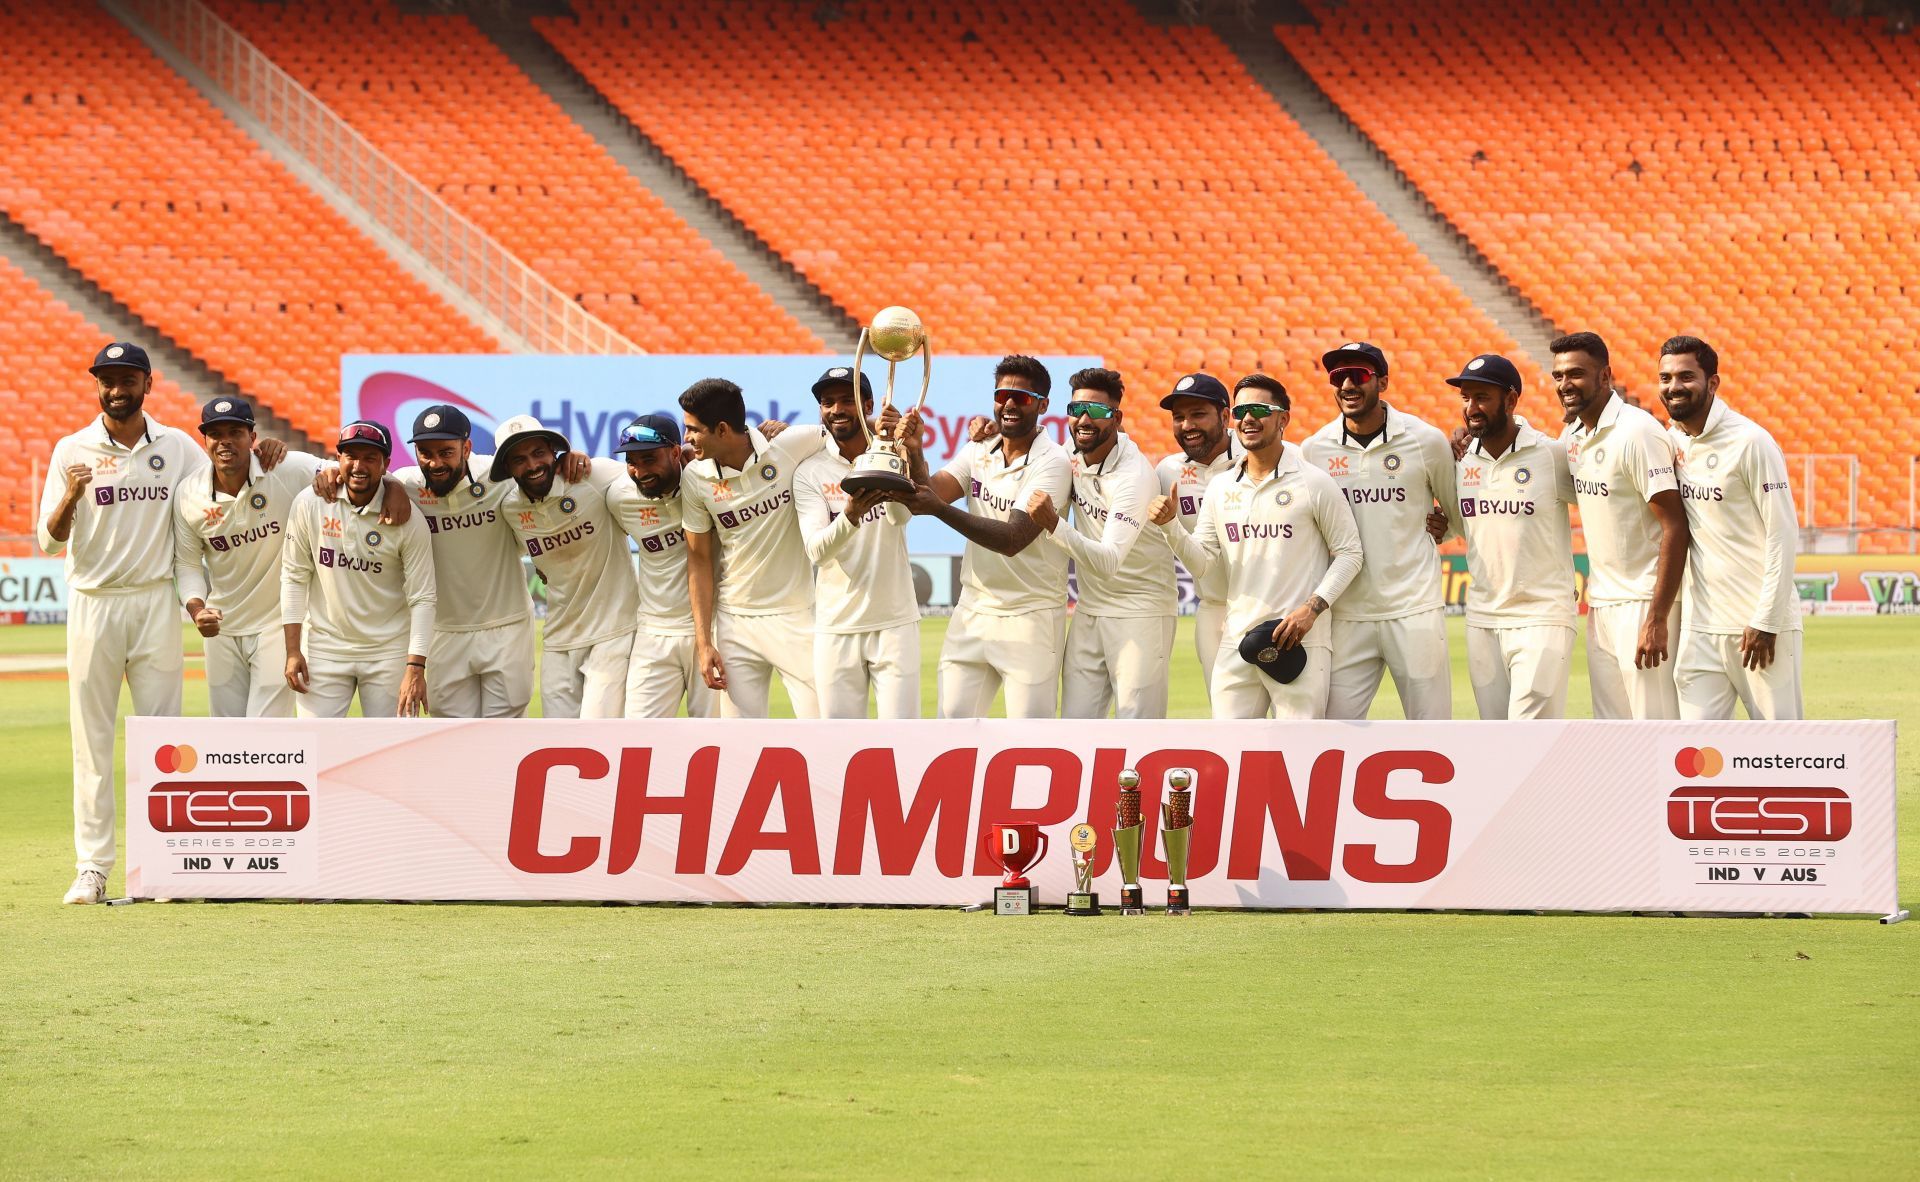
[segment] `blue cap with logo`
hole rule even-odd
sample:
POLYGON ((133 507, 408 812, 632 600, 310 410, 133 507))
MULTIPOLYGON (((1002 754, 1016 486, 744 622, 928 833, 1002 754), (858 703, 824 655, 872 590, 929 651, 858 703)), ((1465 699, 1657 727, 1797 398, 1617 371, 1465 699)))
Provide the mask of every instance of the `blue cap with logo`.
POLYGON ((1273 618, 1258 624, 1245 634, 1238 646, 1240 656, 1277 682, 1288 684, 1295 680, 1305 668, 1307 657, 1304 645, 1298 644, 1282 650, 1274 641, 1274 633, 1282 622, 1282 618, 1273 618))
POLYGON ((88 372, 97 373, 103 368, 126 367, 150 373, 151 365, 146 351, 135 343, 116 341, 108 344, 98 352, 88 372))
POLYGON ((443 440, 465 440, 471 437, 471 424, 466 414, 456 407, 445 404, 437 404, 425 408, 415 419, 409 443, 443 440))
POLYGON ((1174 402, 1181 397, 1192 397, 1224 407, 1231 405, 1231 399, 1225 386, 1221 381, 1206 373, 1193 373, 1181 377, 1176 383, 1172 391, 1160 401, 1161 408, 1171 410, 1174 402))
POLYGON ((623 428, 613 450, 615 454, 625 454, 652 450, 664 447, 677 447, 681 441, 679 426, 670 416, 655 413, 640 416, 623 428))
POLYGON ((1460 375, 1445 380, 1447 384, 1457 387, 1473 383, 1486 384, 1517 392, 1522 390, 1522 377, 1512 362, 1503 356, 1495 354, 1482 354, 1468 361, 1460 375))
POLYGON ((1371 370, 1375 375, 1386 375, 1389 371, 1388 363, 1384 352, 1376 345, 1363 341, 1351 341, 1325 353, 1322 359, 1323 369, 1329 374, 1338 369, 1350 366, 1361 366, 1371 370))
POLYGON ((238 423, 254 428, 256 421, 254 411, 250 404, 242 399, 224 396, 211 399, 203 405, 199 428, 204 434, 208 427, 218 423, 238 423))
MULTIPOLYGON (((828 369, 812 384, 811 391, 814 397, 819 400, 823 390, 840 383, 853 384, 853 370, 849 367, 837 366, 828 369)), ((859 386, 862 400, 869 400, 874 397, 871 382, 863 371, 859 376, 859 386)))

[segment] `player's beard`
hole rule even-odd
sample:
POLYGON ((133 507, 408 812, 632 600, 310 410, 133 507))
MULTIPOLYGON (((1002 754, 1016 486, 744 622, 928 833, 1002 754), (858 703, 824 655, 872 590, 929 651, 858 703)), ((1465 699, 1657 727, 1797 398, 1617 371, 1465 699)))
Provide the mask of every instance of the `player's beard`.
POLYGON ((124 423, 139 417, 143 412, 145 391, 130 395, 123 403, 114 403, 107 394, 102 394, 99 399, 101 410, 106 417, 116 422, 124 423))
POLYGON ((1201 441, 1197 446, 1189 445, 1184 438, 1177 439, 1188 459, 1200 463, 1209 462, 1221 446, 1229 429, 1223 420, 1221 428, 1217 433, 1209 433, 1203 430, 1199 432, 1201 441))
POLYGON ((1512 423, 1512 417, 1503 410, 1489 412, 1485 415, 1482 425, 1476 429, 1471 423, 1466 424, 1469 434, 1476 438, 1498 438, 1505 435, 1512 423))
POLYGON ((456 489, 465 474, 461 465, 455 465, 447 469, 443 479, 434 477, 426 466, 422 466, 421 470, 428 490, 436 497, 445 497, 456 489))
POLYGON ((532 500, 542 500, 551 493, 556 482, 557 462, 517 480, 522 492, 532 500))

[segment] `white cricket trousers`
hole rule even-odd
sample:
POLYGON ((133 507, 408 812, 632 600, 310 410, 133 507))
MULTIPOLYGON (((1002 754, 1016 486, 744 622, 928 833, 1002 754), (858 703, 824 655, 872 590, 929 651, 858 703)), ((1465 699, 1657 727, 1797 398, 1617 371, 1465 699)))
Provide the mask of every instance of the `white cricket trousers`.
POLYGON ((285 633, 277 623, 265 631, 253 635, 235 636, 224 633, 205 639, 205 665, 211 717, 247 717, 290 718, 295 716, 294 694, 285 678, 285 633))
POLYGON ((542 708, 544 718, 619 719, 624 714, 629 660, 632 647, 632 633, 625 633, 589 646, 561 651, 546 650, 541 671, 542 708))
POLYGON ((1061 717, 1066 718, 1106 718, 1110 706, 1120 719, 1166 718, 1170 662, 1175 628, 1175 617, 1102 617, 1082 611, 1076 611, 1069 625, 1062 674, 1061 717))
POLYGON ((1736 703, 1744 707, 1751 720, 1798 720, 1804 717, 1801 680, 1802 632, 1794 631, 1777 634, 1773 662, 1764 670, 1743 669, 1738 634, 1688 632, 1682 635, 1676 678, 1680 718, 1687 720, 1724 720, 1733 718, 1736 703))
POLYGON ((126 590, 71 592, 67 628, 67 665, 74 772, 74 814, 77 869, 109 873, 115 863, 115 729, 122 680, 129 686, 135 715, 176 717, 181 711, 183 665, 182 614, 170 580, 126 590))
POLYGON ((1467 648, 1469 675, 1481 719, 1564 719, 1565 705, 1575 632, 1571 626, 1542 625, 1499 628, 1467 627, 1467 648))
POLYGON ((1391 674, 1406 718, 1410 720, 1449 720, 1452 716, 1452 679, 1443 609, 1438 608, 1388 620, 1347 621, 1335 614, 1331 629, 1332 664, 1327 718, 1358 721, 1367 718, 1384 672, 1391 674))
POLYGON ((1195 616, 1195 646, 1203 674, 1203 683, 1210 700, 1212 676, 1224 631, 1227 608, 1225 603, 1201 600, 1197 605, 1195 616))
POLYGON ((1212 717, 1217 720, 1271 718, 1286 720, 1325 718, 1330 685, 1331 654, 1327 648, 1313 645, 1306 646, 1306 663, 1299 675, 1290 683, 1279 682, 1239 655, 1239 636, 1225 637, 1218 649, 1211 686, 1212 717))
MULTIPOLYGON (((357 690, 363 718, 392 718, 397 716, 400 689, 405 671, 407 655, 403 650, 385 653, 345 660, 307 654, 309 689, 305 694, 295 694, 297 716, 304 718, 347 718, 357 690)), ((433 705, 429 691, 429 709, 433 705)))
POLYGON ((1004 688, 1007 718, 1052 718, 1055 714, 1066 626, 1065 606, 1010 616, 989 615, 958 607, 951 616, 938 667, 938 704, 941 718, 986 717, 996 693, 1004 688))
POLYGON ((668 718, 678 716, 684 697, 687 717, 704 718, 719 717, 719 695, 707 687, 697 665, 693 634, 650 633, 643 629, 634 634, 626 683, 625 714, 626 718, 668 718))
POLYGON ((768 718, 772 677, 777 671, 787 691, 796 718, 809 719, 821 717, 815 683, 812 614, 809 610, 766 615, 744 616, 721 611, 715 613, 715 643, 723 661, 727 688, 720 701, 722 718, 768 718))
POLYGON ((498 627, 467 631, 435 631, 431 642, 426 673, 429 711, 437 717, 464 718, 525 717, 531 700, 534 677, 534 634, 531 620, 522 620, 498 627))
POLYGON ((890 628, 858 633, 816 633, 814 637, 814 677, 824 718, 866 718, 870 686, 878 719, 916 719, 920 717, 920 628, 917 620, 890 628))
POLYGON ((1652 601, 1643 600, 1600 606, 1590 606, 1587 617, 1588 668, 1594 719, 1671 720, 1681 718, 1676 678, 1681 638, 1679 601, 1672 606, 1668 621, 1668 658, 1652 669, 1635 668, 1639 635, 1652 601))

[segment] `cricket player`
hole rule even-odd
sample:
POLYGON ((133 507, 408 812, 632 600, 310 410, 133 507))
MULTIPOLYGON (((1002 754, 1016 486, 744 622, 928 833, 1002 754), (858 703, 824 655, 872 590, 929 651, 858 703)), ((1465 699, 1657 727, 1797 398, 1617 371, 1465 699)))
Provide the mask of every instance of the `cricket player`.
POLYGON ((680 426, 668 415, 643 414, 623 429, 615 450, 625 461, 627 478, 610 484, 605 497, 615 522, 638 545, 638 608, 626 682, 625 716, 631 719, 676 717, 684 699, 687 717, 718 717, 719 696, 706 685, 696 658, 681 499, 682 460, 680 426))
POLYGON ((634 568, 626 538, 608 503, 609 490, 627 478, 625 466, 610 460, 593 460, 584 479, 569 478, 566 463, 572 447, 564 434, 547 428, 533 416, 521 415, 502 422, 496 433, 497 452, 489 469, 490 480, 512 482, 500 505, 548 589, 541 687, 543 716, 553 718, 619 719, 625 712, 629 664, 639 605, 634 568))
POLYGON ((1752 719, 1796 720, 1804 717, 1801 685, 1802 625, 1793 578, 1797 549, 1797 518, 1782 451, 1769 432, 1719 400, 1718 353, 1698 337, 1678 336, 1662 344, 1659 371, 1660 394, 1667 411, 1692 542, 1683 589, 1683 620, 1676 675, 1680 718, 1714 720, 1731 718, 1737 701, 1752 719))
MULTIPOLYGON (((1238 464, 1244 455, 1238 444, 1229 413, 1231 397, 1225 385, 1209 374, 1195 373, 1182 376, 1159 405, 1170 414, 1173 432, 1182 452, 1162 458, 1156 468, 1160 492, 1173 500, 1180 523, 1190 534, 1196 526, 1206 487, 1214 477, 1238 464)), ((1216 565, 1204 579, 1191 576, 1196 599, 1195 644, 1209 695, 1215 658, 1220 648, 1226 613, 1226 567, 1216 565)))
POLYGON ((426 667, 434 626, 436 583, 427 528, 416 514, 400 525, 384 525, 379 519, 383 481, 392 451, 392 437, 384 425, 362 419, 342 427, 337 452, 342 471, 342 499, 329 502, 312 489, 303 490, 292 502, 282 558, 281 613, 285 634, 285 679, 299 697, 295 707, 302 718, 344 718, 357 691, 364 718, 417 716, 428 709, 426 667))
MULTIPOLYGON (((814 676, 823 718, 867 718, 870 689, 878 718, 912 719, 920 717, 920 620, 905 535, 911 512, 877 492, 848 493, 841 484, 869 443, 861 421, 873 414, 873 392, 867 377, 844 367, 829 368, 811 387, 831 444, 800 463, 793 479, 794 505, 807 558, 817 567, 814 591, 814 676)), ((890 437, 900 431, 921 432, 920 417, 911 413, 894 425, 882 424, 877 430, 890 437)))
POLYGON ((819 718, 813 659, 813 579, 794 506, 793 482, 798 465, 821 449, 825 435, 818 429, 791 429, 768 441, 747 427, 743 391, 732 382, 718 378, 698 381, 680 395, 688 440, 697 458, 681 481, 697 659, 708 687, 724 692, 722 717, 766 718, 773 673, 779 673, 798 718, 819 718))
POLYGON ((1564 718, 1577 600, 1568 507, 1575 500, 1564 444, 1543 435, 1513 413, 1521 393, 1520 373, 1507 358, 1485 353, 1470 360, 1458 376, 1446 380, 1461 391, 1464 423, 1472 440, 1457 464, 1457 484, 1471 580, 1465 603, 1469 673, 1481 719, 1564 718))
POLYGON ((1198 580, 1218 563, 1227 569, 1228 610, 1211 686, 1212 713, 1215 719, 1259 718, 1304 719, 1325 717, 1330 683, 1330 628, 1315 626, 1356 577, 1363 560, 1362 544, 1350 505, 1327 473, 1306 463, 1297 448, 1283 441, 1291 403, 1283 384, 1266 374, 1251 374, 1236 382, 1232 412, 1245 455, 1235 466, 1212 479, 1205 492, 1197 525, 1191 535, 1178 520, 1174 498, 1163 494, 1150 505, 1150 519, 1166 533, 1176 554, 1198 580), (1277 617, 1272 643, 1280 649, 1306 648, 1306 665, 1292 682, 1279 683, 1239 656, 1238 641, 1253 628, 1277 617))
POLYGON ((287 655, 280 611, 283 547, 294 498, 309 488, 324 461, 303 453, 292 453, 269 472, 252 453, 257 442, 255 412, 246 400, 222 395, 204 404, 199 428, 212 463, 210 471, 183 482, 176 488, 172 529, 174 574, 180 601, 205 640, 205 664, 211 714, 215 717, 294 717, 294 696, 285 676, 287 655))
POLYGON ((1407 719, 1444 720, 1452 718, 1452 675, 1447 643, 1440 555, 1425 523, 1437 504, 1448 520, 1442 539, 1460 534, 1453 454, 1444 432, 1384 401, 1391 377, 1385 352, 1371 343, 1354 340, 1326 353, 1321 358, 1341 414, 1302 443, 1304 461, 1333 478, 1352 508, 1367 559, 1332 612, 1329 718, 1366 719, 1384 672, 1390 672, 1407 719))
POLYGON ((1148 528, 1147 510, 1161 490, 1154 466, 1122 430, 1123 379, 1116 371, 1090 367, 1071 375, 1068 424, 1075 451, 1070 463, 1073 526, 1068 529, 1045 489, 1034 490, 1026 508, 1048 544, 1062 548, 1073 558, 1079 598, 1069 628, 1062 668, 1061 717, 1103 718, 1111 707, 1119 719, 1166 717, 1169 669, 1178 599, 1173 553, 1162 530, 1148 528))
POLYGON ((431 651, 428 656, 427 689, 437 717, 525 717, 532 696, 534 661, 533 618, 517 532, 501 508, 513 482, 491 479, 491 457, 473 454, 469 416, 453 405, 428 406, 416 416, 409 439, 417 465, 394 473, 427 527, 439 593, 431 651))
POLYGON ((1680 713, 1672 659, 1680 639, 1679 594, 1689 546, 1689 528, 1676 477, 1673 444, 1654 417, 1615 395, 1607 345, 1597 334, 1581 331, 1552 340, 1553 380, 1563 408, 1575 416, 1562 434, 1581 517, 1588 559, 1586 636, 1594 718, 1676 719, 1680 713))
MULTIPOLYGON (((998 437, 964 444, 942 470, 933 474, 904 502, 915 514, 938 517, 966 539, 960 596, 950 619, 939 663, 938 709, 942 718, 985 717, 997 692, 1004 688, 1008 718, 1052 718, 1056 708, 1066 621, 1067 552, 1061 547, 1040 542, 1041 527, 1026 510, 1035 492, 1045 492, 1057 506, 1071 498, 1072 476, 1068 453, 1040 427, 1051 390, 1051 376, 1039 360, 1023 355, 1007 355, 996 365, 994 396, 998 437), (951 504, 964 495, 968 502, 965 510, 951 504)), ((921 440, 906 436, 910 456, 918 456, 921 440)))

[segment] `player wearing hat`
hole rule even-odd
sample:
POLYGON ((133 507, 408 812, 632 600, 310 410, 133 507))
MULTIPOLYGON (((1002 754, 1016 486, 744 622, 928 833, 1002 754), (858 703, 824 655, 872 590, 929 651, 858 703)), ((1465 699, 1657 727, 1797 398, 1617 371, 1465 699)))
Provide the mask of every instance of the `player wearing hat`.
POLYGON ((778 671, 798 718, 819 718, 813 659, 813 584, 794 504, 793 483, 797 465, 820 450, 825 436, 818 428, 787 430, 769 442, 747 427, 743 391, 731 381, 716 378, 697 381, 679 396, 689 441, 698 457, 682 478, 683 523, 688 537, 688 571, 699 663, 709 688, 723 691, 722 716, 766 718, 773 673, 778 671))
MULTIPOLYGON (((77 875, 64 900, 69 903, 98 903, 104 898, 105 880, 116 859, 114 741, 122 681, 127 684, 137 715, 177 715, 180 711, 184 657, 172 584, 172 497, 180 482, 198 474, 209 461, 187 433, 158 423, 143 413, 153 379, 146 351, 130 342, 112 342, 98 352, 89 371, 95 380, 100 415, 85 428, 58 441, 53 448, 36 522, 39 543, 48 556, 65 556, 65 576, 71 595, 66 636, 73 765, 77 875)), ((273 468, 286 449, 275 440, 259 444, 262 467, 273 468)))
POLYGON ((180 600, 203 637, 210 712, 215 717, 293 717, 294 697, 285 677, 286 651, 280 609, 283 546, 292 503, 322 469, 321 458, 293 452, 269 472, 252 453, 257 441, 254 410, 244 399, 222 396, 204 404, 199 429, 212 462, 210 472, 180 483, 176 490, 172 528, 174 574, 180 600))
MULTIPOLYGON (((1228 412, 1232 398, 1224 384, 1205 372, 1184 375, 1159 405, 1169 412, 1173 434, 1182 451, 1159 460, 1156 470, 1160 492, 1173 500, 1180 523, 1191 533, 1196 526, 1205 491, 1212 478, 1237 465, 1243 456, 1228 412)), ((1226 610, 1226 567, 1217 565, 1205 578, 1191 578, 1196 599, 1195 644, 1209 695, 1214 662, 1223 641, 1226 610)))
POLYGON ((1304 462, 1297 448, 1283 441, 1291 404, 1283 385, 1266 374, 1252 374, 1236 383, 1232 411, 1245 455, 1234 467, 1215 477, 1205 492, 1196 529, 1191 534, 1179 523, 1173 498, 1162 495, 1151 504, 1150 518, 1166 532, 1177 556, 1200 579, 1218 562, 1227 570, 1228 607, 1222 651, 1216 656, 1211 692, 1213 718, 1324 718, 1331 666, 1329 628, 1314 626, 1351 583, 1363 563, 1362 545, 1351 508, 1327 473, 1304 462), (1262 621, 1272 622, 1268 634, 1275 650, 1306 649, 1305 660, 1288 681, 1268 676, 1258 665, 1237 658, 1242 637, 1262 621))
POLYGON ((1104 718, 1111 706, 1118 718, 1165 718, 1169 669, 1177 606, 1177 586, 1172 552, 1161 530, 1147 528, 1146 510, 1160 492, 1154 467, 1122 431, 1123 378, 1113 370, 1089 367, 1071 376, 1067 421, 1076 452, 1071 461, 1073 528, 1067 528, 1044 488, 1032 492, 1026 510, 1043 531, 1047 544, 1062 548, 1074 559, 1079 596, 1068 634, 1062 668, 1061 716, 1071 718, 1104 718))
POLYGON ((337 452, 342 472, 342 499, 328 502, 312 489, 303 490, 292 502, 282 557, 281 613, 285 634, 285 678, 299 698, 295 704, 300 717, 345 718, 357 691, 365 718, 419 715, 429 708, 425 671, 434 628, 436 585, 427 528, 417 515, 396 526, 380 522, 381 491, 393 445, 386 426, 362 419, 341 428, 337 452))
POLYGON ((1553 357, 1552 377, 1562 406, 1575 416, 1562 434, 1580 512, 1589 564, 1586 623, 1588 667, 1594 716, 1601 719, 1672 719, 1680 717, 1672 660, 1679 643, 1679 591, 1689 545, 1689 531, 1675 472, 1673 443, 1652 416, 1615 395, 1607 346, 1597 334, 1582 332, 1559 337, 1548 345, 1553 357))
POLYGON ((1472 440, 1457 463, 1459 510, 1468 546, 1470 584, 1465 601, 1469 673, 1481 719, 1563 718, 1577 599, 1568 508, 1575 498, 1564 445, 1546 436, 1513 413, 1521 393, 1520 373, 1507 358, 1485 353, 1470 360, 1459 375, 1446 381, 1460 390, 1464 423, 1472 440))
POLYGON ((1675 675, 1681 719, 1730 719, 1738 702, 1753 719, 1795 720, 1804 717, 1801 686, 1802 625, 1793 578, 1798 543, 1797 518, 1782 451, 1769 432, 1719 400, 1718 353, 1698 337, 1678 336, 1662 344, 1659 371, 1660 395, 1667 411, 1692 542, 1683 589, 1683 622, 1675 675))
POLYGON ((625 717, 674 717, 684 701, 688 717, 715 717, 719 711, 718 697, 704 682, 695 651, 681 495, 682 468, 681 435, 677 422, 665 415, 647 413, 623 428, 614 451, 625 460, 627 479, 613 482, 605 496, 616 523, 638 545, 638 611, 626 682, 625 717))
POLYGON ((1305 462, 1331 476, 1351 505, 1366 555, 1365 563, 1332 612, 1329 718, 1366 719, 1384 671, 1390 672, 1407 719, 1444 720, 1452 717, 1452 675, 1447 645, 1440 557, 1425 522, 1437 503, 1449 521, 1444 536, 1459 534, 1454 457, 1442 431, 1384 401, 1390 380, 1387 358, 1377 346, 1356 340, 1328 352, 1321 359, 1341 414, 1300 445, 1305 462))
POLYGON ((497 452, 488 470, 491 481, 512 483, 501 501, 501 509, 547 587, 541 682, 542 711, 545 718, 621 718, 625 711, 628 671, 639 604, 634 568, 627 541, 608 503, 609 490, 627 479, 624 467, 612 460, 592 459, 584 478, 574 478, 569 440, 530 415, 509 417, 496 431, 497 452))
MULTIPOLYGON (((860 420, 873 412, 873 390, 865 374, 860 375, 857 395, 851 369, 837 366, 826 371, 811 387, 831 444, 798 465, 793 484, 796 513, 807 556, 816 566, 814 617, 814 674, 823 718, 866 718, 870 686, 877 716, 883 720, 920 717, 919 614, 904 532, 912 514, 877 492, 846 493, 841 484, 868 445, 860 420)), ((917 435, 922 428, 917 414, 900 419, 889 406, 890 419, 877 429, 888 438, 903 428, 917 435)))
MULTIPOLYGON (((1067 555, 1063 548, 1038 542, 1042 528, 1026 511, 1035 491, 1045 491, 1057 506, 1072 495, 1069 455, 1041 427, 1052 378, 1039 360, 1011 354, 996 364, 994 397, 999 437, 967 443, 905 501, 915 514, 938 517, 966 539, 961 592, 948 626, 939 663, 939 712, 945 718, 984 716, 1003 687, 1008 718, 1052 717, 1055 713, 1066 619, 1067 555), (968 502, 965 510, 951 504, 964 495, 968 502)), ((918 458, 920 439, 908 438, 909 452, 918 458)))

